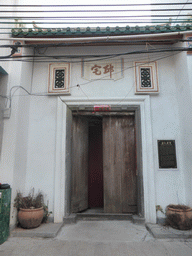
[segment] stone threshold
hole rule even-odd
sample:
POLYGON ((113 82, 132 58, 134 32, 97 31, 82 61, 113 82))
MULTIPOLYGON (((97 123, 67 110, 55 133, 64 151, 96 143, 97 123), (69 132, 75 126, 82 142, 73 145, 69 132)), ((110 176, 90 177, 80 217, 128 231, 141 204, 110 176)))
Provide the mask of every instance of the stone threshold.
POLYGON ((11 232, 10 230, 10 236, 13 237, 35 237, 48 238, 52 238, 56 237, 58 233, 62 227, 64 223, 55 223, 49 222, 51 223, 42 223, 39 227, 32 229, 24 229, 19 227, 15 227, 11 232))
POLYGON ((96 212, 92 212, 86 211, 87 212, 77 213, 73 213, 68 216, 64 218, 64 224, 70 224, 75 223, 79 220, 92 221, 106 221, 104 220, 110 221, 108 220, 114 221, 112 220, 117 221, 117 220, 122 221, 126 220, 131 221, 136 224, 143 224, 145 223, 145 219, 137 215, 129 214, 117 214, 107 213, 99 212, 101 213, 96 212))
POLYGON ((172 228, 168 226, 165 226, 157 224, 146 223, 146 227, 149 232, 155 237, 153 238, 164 239, 185 239, 192 238, 192 229, 190 230, 179 230, 172 228))

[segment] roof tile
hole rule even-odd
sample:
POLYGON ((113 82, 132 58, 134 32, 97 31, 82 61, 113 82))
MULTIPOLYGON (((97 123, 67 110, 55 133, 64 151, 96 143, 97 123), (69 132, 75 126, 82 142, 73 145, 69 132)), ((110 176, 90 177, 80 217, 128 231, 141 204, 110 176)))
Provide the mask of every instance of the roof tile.
POLYGON ((16 29, 12 29, 12 36, 15 37, 41 37, 48 36, 52 37, 59 36, 71 37, 77 36, 81 37, 82 36, 100 36, 121 35, 142 34, 164 33, 168 32, 185 31, 192 31, 192 25, 190 24, 189 24, 182 26, 178 24, 173 26, 166 24, 167 25, 145 26, 141 26, 129 27, 131 26, 121 27, 117 26, 115 27, 111 27, 107 26, 106 28, 98 27, 100 26, 93 28, 89 27, 81 28, 80 27, 74 28, 66 27, 68 28, 57 28, 49 29, 51 28, 46 29, 36 28, 33 29, 29 28, 16 29))

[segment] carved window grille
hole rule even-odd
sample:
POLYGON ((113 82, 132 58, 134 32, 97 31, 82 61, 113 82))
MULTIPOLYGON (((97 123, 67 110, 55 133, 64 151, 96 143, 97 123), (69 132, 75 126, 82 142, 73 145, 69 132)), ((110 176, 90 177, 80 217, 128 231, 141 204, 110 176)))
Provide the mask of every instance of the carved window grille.
POLYGON ((157 68, 157 62, 149 62, 151 63, 143 62, 136 62, 134 63, 135 67, 135 93, 138 94, 144 94, 159 93, 158 79, 157 68))
POLYGON ((53 94, 70 94, 70 89, 69 91, 70 85, 70 63, 50 63, 49 66, 49 74, 48 89, 48 93, 53 94))
POLYGON ((65 86, 64 81, 65 83, 65 70, 63 69, 59 69, 61 70, 55 70, 55 88, 64 88, 65 86))
POLYGON ((140 69, 141 75, 141 87, 150 88, 151 88, 151 75, 150 68, 142 68, 140 69))

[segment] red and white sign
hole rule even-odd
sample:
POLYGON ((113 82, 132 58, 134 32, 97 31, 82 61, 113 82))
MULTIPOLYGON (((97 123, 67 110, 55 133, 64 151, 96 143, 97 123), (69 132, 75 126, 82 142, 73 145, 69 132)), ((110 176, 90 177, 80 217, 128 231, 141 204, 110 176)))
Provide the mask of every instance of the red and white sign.
POLYGON ((95 105, 94 108, 94 112, 100 112, 107 111, 111 111, 111 106, 109 105, 95 105))

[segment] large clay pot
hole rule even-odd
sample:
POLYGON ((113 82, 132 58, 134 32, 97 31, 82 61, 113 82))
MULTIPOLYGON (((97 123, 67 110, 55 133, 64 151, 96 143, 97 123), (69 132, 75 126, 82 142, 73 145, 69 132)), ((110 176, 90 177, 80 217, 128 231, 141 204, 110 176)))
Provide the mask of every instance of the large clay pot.
POLYGON ((33 209, 25 209, 21 208, 18 213, 18 219, 21 226, 22 227, 27 229, 34 228, 38 227, 41 223, 44 215, 44 210, 42 206, 41 208, 33 209))
POLYGON ((167 209, 166 213, 167 219, 168 224, 174 228, 181 229, 179 230, 184 230, 191 229, 192 227, 192 208, 185 206, 182 210, 182 206, 179 210, 178 205, 170 205, 172 206, 168 206, 167 209))

